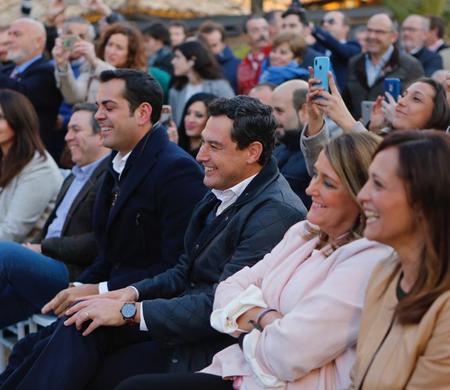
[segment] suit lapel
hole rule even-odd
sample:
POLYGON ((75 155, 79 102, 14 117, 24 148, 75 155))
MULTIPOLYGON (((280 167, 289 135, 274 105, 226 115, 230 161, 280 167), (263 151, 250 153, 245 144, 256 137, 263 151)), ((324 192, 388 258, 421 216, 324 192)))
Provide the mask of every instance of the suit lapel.
POLYGON ((95 184, 99 176, 103 173, 107 166, 109 161, 107 156, 99 165, 94 171, 91 175, 89 179, 82 188, 75 198, 70 207, 63 226, 62 231, 63 235, 67 227, 68 223, 71 219, 73 214, 77 209, 86 196, 91 190, 95 184))
POLYGON ((128 159, 120 181, 120 190, 116 201, 110 212, 107 225, 107 229, 111 226, 118 213, 135 190, 145 178, 149 176, 150 172, 157 161, 157 156, 169 141, 166 134, 164 134, 164 129, 159 126, 154 126, 143 138, 136 146, 128 159), (138 165, 140 169, 133 169, 133 165, 138 165))

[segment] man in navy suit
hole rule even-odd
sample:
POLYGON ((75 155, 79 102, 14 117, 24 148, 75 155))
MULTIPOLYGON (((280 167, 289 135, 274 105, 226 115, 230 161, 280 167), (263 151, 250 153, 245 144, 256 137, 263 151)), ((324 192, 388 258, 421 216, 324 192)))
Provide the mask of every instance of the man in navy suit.
POLYGON ((423 67, 425 76, 430 77, 435 71, 443 68, 442 57, 437 53, 431 51, 425 47, 426 39, 430 24, 430 20, 423 16, 419 15, 409 15, 403 22, 401 28, 401 42, 405 51, 419 60, 423 67))
POLYGON ((36 110, 39 119, 40 133, 45 146, 57 162, 64 145, 64 134, 54 131, 62 97, 56 85, 53 65, 42 56, 45 49, 46 37, 45 29, 42 23, 32 19, 20 18, 12 23, 8 31, 8 59, 14 63, 0 69, 0 88, 8 88, 22 93, 28 97, 36 110))
POLYGON ((325 14, 322 21, 322 27, 316 26, 312 29, 312 34, 316 41, 312 48, 330 57, 331 64, 332 64, 338 86, 341 91, 346 87, 348 68, 348 63, 351 57, 361 52, 361 48, 358 42, 354 41, 347 41, 347 36, 350 28, 347 16, 341 12, 337 11, 332 11, 325 14))

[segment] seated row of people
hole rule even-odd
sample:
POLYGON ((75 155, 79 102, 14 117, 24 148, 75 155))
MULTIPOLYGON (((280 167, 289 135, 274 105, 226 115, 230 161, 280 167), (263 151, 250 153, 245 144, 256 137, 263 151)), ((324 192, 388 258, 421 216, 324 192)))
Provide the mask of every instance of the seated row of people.
MULTIPOLYGON (((212 388, 258 388, 285 386, 295 388, 345 388, 349 386, 403 388, 411 378, 437 389, 448 373, 433 356, 440 353, 441 333, 434 334, 435 324, 445 326, 448 285, 442 284, 447 268, 442 266, 440 273, 428 271, 431 264, 446 264, 446 249, 439 241, 448 234, 449 211, 446 202, 450 180, 447 169, 450 148, 448 135, 422 132, 396 132, 383 141, 369 132, 351 133, 331 140, 319 155, 309 154, 314 176, 307 190, 313 201, 306 220, 297 224, 307 211, 280 174, 271 155, 277 124, 268 107, 246 96, 212 102, 197 159, 204 167, 204 184, 213 190, 196 206, 185 234, 184 253, 172 269, 167 262, 148 273, 151 278, 135 283, 144 276, 140 269, 157 248, 132 252, 140 239, 157 236, 143 220, 154 212, 142 209, 151 199, 161 197, 155 208, 167 219, 174 211, 168 211, 190 193, 185 188, 163 200, 166 189, 157 186, 158 195, 149 195, 129 177, 137 175, 155 189, 155 169, 142 170, 144 149, 164 146, 175 152, 157 122, 163 99, 158 85, 144 73, 123 70, 102 72, 98 97, 99 109, 97 114, 106 146, 118 150, 107 173, 95 207, 94 227, 101 254, 77 281, 89 283, 64 289, 45 305, 44 312, 52 311, 65 317, 40 333, 22 340, 14 350, 7 370, 0 377, 1 388, 110 388, 132 375, 161 372, 182 373, 139 378, 121 386, 157 388, 212 388), (355 360, 355 347, 365 292, 371 272, 378 263, 369 291, 360 338, 369 337, 374 315, 383 319, 393 346, 401 337, 405 323, 428 329, 418 337, 415 331, 410 334, 416 349, 402 375, 393 375, 377 375, 387 357, 378 359, 379 344, 358 346, 358 358, 351 385, 349 371, 355 360), (370 298, 372 283, 376 295, 379 280, 383 281, 397 288, 398 311, 379 316, 380 301, 370 298), (418 302, 424 310, 412 317, 401 315, 418 302), (427 172, 434 167, 440 185, 428 181, 427 172), (441 217, 438 229, 431 229, 435 214, 441 217), (365 376, 367 356, 373 374, 365 376), (229 334, 240 337, 240 347, 234 344, 229 334), (411 171, 422 178, 411 183, 411 171), (200 374, 189 374, 209 365, 213 363, 200 374), (429 376, 419 361, 426 360, 429 376), (421 153, 411 157, 411 150, 419 148, 421 153), (56 369, 60 373, 56 379, 50 374, 56 369), (133 322, 136 328, 121 326, 133 322), (388 325, 399 320, 397 328, 388 325)), ((165 188, 180 180, 181 163, 166 170, 167 161, 159 151, 157 163, 149 153, 151 164, 159 164, 165 188)), ((310 116, 321 112, 320 100, 311 99, 318 91, 310 91, 306 103, 310 116)), ((187 154, 181 160, 200 168, 187 154)), ((390 348, 382 353, 390 357, 390 348)))

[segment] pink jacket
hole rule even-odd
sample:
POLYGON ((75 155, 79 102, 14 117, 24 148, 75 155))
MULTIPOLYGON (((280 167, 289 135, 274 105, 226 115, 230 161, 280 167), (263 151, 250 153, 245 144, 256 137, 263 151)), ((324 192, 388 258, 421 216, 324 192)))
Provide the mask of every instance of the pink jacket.
POLYGON ((359 239, 339 248, 326 258, 323 254, 324 250, 315 250, 318 237, 306 242, 302 237, 305 222, 300 222, 289 229, 280 243, 258 263, 251 268, 246 267, 220 284, 216 290, 214 310, 223 308, 252 284, 261 289, 265 303, 280 312, 283 316, 265 328, 263 332, 254 330, 250 335, 255 342, 254 351, 246 351, 246 357, 237 343, 216 354, 211 365, 201 372, 227 377, 242 376, 243 380, 240 389, 262 389, 266 388, 287 389, 343 389, 350 385, 349 372, 355 360, 355 349, 365 291, 371 272, 377 263, 392 253, 392 248, 364 239, 359 239), (260 380, 262 376, 274 377, 278 383, 275 387, 265 387, 260 380))

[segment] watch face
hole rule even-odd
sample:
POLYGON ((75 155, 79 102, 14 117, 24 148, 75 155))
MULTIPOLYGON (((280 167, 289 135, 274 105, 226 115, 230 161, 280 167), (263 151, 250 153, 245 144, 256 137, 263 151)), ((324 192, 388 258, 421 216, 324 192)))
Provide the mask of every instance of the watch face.
POLYGON ((125 303, 122 308, 121 310, 122 316, 123 314, 124 319, 133 319, 136 313, 136 308, 135 304, 131 303, 125 303))

